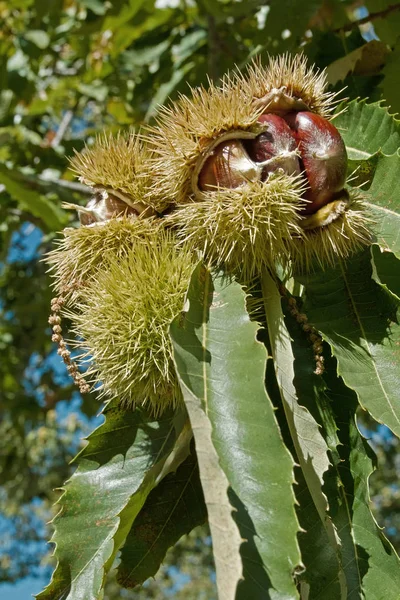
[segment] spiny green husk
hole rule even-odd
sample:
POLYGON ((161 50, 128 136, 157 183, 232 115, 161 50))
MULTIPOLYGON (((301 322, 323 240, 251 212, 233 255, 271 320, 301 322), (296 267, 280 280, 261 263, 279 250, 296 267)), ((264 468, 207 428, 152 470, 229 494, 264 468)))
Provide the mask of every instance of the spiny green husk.
POLYGON ((301 55, 294 56, 284 55, 277 58, 271 58, 268 66, 263 67, 259 61, 253 61, 244 74, 237 73, 229 74, 225 77, 220 88, 211 83, 209 89, 199 88, 192 90, 192 97, 181 96, 179 100, 168 107, 161 107, 157 120, 157 126, 149 129, 150 134, 146 139, 153 153, 153 158, 150 162, 156 178, 148 195, 161 198, 170 204, 182 204, 193 201, 197 192, 192 186, 192 174, 198 165, 210 152, 217 139, 231 133, 238 139, 244 135, 257 135, 263 128, 258 121, 259 116, 268 109, 270 99, 266 99, 269 93, 282 94, 293 99, 303 105, 303 110, 311 109, 325 117, 329 115, 334 104, 334 95, 326 91, 326 78, 324 73, 316 73, 308 67, 306 59, 301 55))
POLYGON ((123 194, 123 199, 130 205, 134 207, 139 203, 150 206, 158 211, 159 207, 152 204, 152 196, 147 195, 148 190, 151 186, 152 177, 149 168, 151 153, 139 136, 131 132, 114 135, 105 133, 97 137, 93 146, 85 148, 82 152, 76 153, 70 160, 70 167, 85 184, 93 187, 97 187, 123 194))
POLYGON ((301 237, 294 236, 290 243, 291 267, 294 272, 301 273, 312 271, 315 266, 325 268, 336 265, 339 260, 347 258, 372 242, 371 230, 373 221, 359 191, 352 190, 345 210, 334 220, 327 225, 304 231, 301 237))
POLYGON ((157 118, 158 126, 149 129, 151 134, 147 138, 147 142, 153 153, 151 167, 155 175, 153 186, 149 194, 153 197, 164 199, 170 204, 190 202, 193 198, 193 191, 191 185, 192 174, 199 159, 207 154, 207 149, 223 132, 238 131, 238 138, 241 131, 255 133, 262 131, 257 120, 262 111, 256 108, 244 97, 239 87, 220 88, 211 83, 209 89, 201 88, 193 89, 191 97, 181 96, 179 100, 167 107, 161 107, 157 118))
POLYGON ((304 219, 302 211, 307 201, 303 198, 306 182, 303 176, 289 176, 278 170, 265 181, 247 181, 236 189, 221 188, 196 194, 196 179, 205 159, 223 139, 239 139, 257 136, 263 128, 257 121, 261 113, 274 106, 284 110, 312 110, 326 117, 330 114, 334 96, 325 92, 325 76, 308 70, 304 57, 285 57, 271 60, 267 70, 255 61, 244 75, 227 76, 220 87, 194 89, 191 99, 184 96, 170 107, 161 109, 158 124, 147 138, 147 150, 134 135, 98 138, 95 147, 76 156, 72 161, 73 168, 85 182, 108 192, 120 192, 132 207, 140 203, 161 212, 168 209, 162 218, 145 218, 142 212, 137 219, 126 216, 78 229, 67 229, 57 249, 49 254, 48 261, 54 273, 60 313, 71 317, 77 340, 74 345, 82 350, 80 364, 90 361, 88 376, 95 382, 101 382, 104 396, 119 398, 122 405, 142 404, 158 414, 181 399, 173 363, 168 331, 170 322, 181 310, 189 280, 199 253, 214 266, 248 284, 266 268, 275 269, 277 263, 298 272, 312 269, 316 261, 325 267, 345 257, 370 241, 369 224, 361 199, 352 198, 347 205, 344 191, 343 211, 336 213, 326 206, 327 218, 317 213, 304 219))
POLYGON ((97 271, 103 269, 109 257, 114 256, 121 259, 134 247, 138 245, 155 245, 164 225, 163 220, 152 218, 134 219, 124 217, 93 225, 64 229, 62 238, 56 242, 57 248, 49 253, 46 258, 46 262, 50 265, 50 271, 54 278, 54 289, 58 294, 62 294, 68 299, 74 300, 78 298, 85 286, 89 284, 97 271))
POLYGON ((146 243, 136 240, 120 254, 108 252, 102 263, 102 268, 96 270, 90 281, 80 292, 79 300, 64 312, 72 321, 77 341, 73 345, 84 350, 77 362, 83 365, 90 360, 91 365, 86 375, 93 382, 101 382, 102 394, 107 397, 117 397, 123 406, 144 405, 156 415, 180 401, 181 397, 172 360, 172 348, 168 333, 171 321, 182 309, 190 278, 197 260, 188 246, 178 249, 172 231, 161 230, 147 236, 146 243))
POLYGON ((166 220, 177 226, 177 237, 185 242, 189 242, 199 249, 212 264, 231 274, 235 274, 243 281, 248 281, 266 267, 274 267, 276 261, 288 262, 290 255, 290 243, 294 236, 302 238, 304 233, 300 226, 300 212, 306 201, 302 199, 303 185, 301 178, 278 173, 270 176, 266 182, 250 182, 241 188, 234 190, 221 189, 204 194, 205 200, 180 206, 166 220))
POLYGON ((271 58, 267 67, 261 64, 260 60, 256 59, 248 66, 247 71, 244 75, 238 74, 239 84, 246 90, 246 94, 256 100, 255 105, 262 106, 264 102, 259 102, 272 90, 284 90, 286 95, 292 98, 301 100, 309 109, 325 118, 329 118, 337 102, 335 98, 336 94, 327 91, 327 79, 326 72, 315 70, 314 65, 310 67, 305 56, 301 54, 294 55, 284 54, 275 58, 271 58))

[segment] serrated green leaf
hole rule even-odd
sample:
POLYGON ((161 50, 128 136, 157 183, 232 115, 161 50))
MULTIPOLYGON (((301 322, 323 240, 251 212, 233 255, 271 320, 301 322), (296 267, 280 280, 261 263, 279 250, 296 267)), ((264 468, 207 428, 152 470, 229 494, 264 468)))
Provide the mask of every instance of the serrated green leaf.
POLYGON ((351 443, 350 466, 354 481, 353 524, 355 542, 364 549, 365 560, 368 560, 368 570, 363 578, 363 590, 365 598, 373 600, 398 600, 400 585, 400 561, 393 548, 378 527, 371 512, 368 482, 369 475, 374 470, 371 456, 366 449, 367 443, 361 436, 355 422, 350 421, 350 439, 351 443))
POLYGON ((398 175, 400 167, 400 157, 398 153, 389 156, 379 155, 376 163, 374 176, 369 189, 364 192, 369 208, 377 224, 373 227, 378 242, 384 249, 392 251, 400 259, 400 192, 398 184, 398 175))
POLYGON ((364 597, 369 600, 397 600, 400 587, 400 561, 393 548, 377 525, 371 511, 368 480, 375 467, 375 457, 372 450, 360 433, 356 424, 357 395, 345 386, 343 380, 335 374, 336 368, 335 361, 330 358, 327 362, 324 377, 328 387, 327 392, 330 403, 325 405, 324 414, 331 412, 337 425, 336 448, 331 450, 338 456, 335 462, 339 481, 343 491, 343 502, 347 504, 348 517, 351 521, 352 535, 356 548, 364 597))
MULTIPOLYGON (((400 76, 399 72, 400 48, 400 43, 398 39, 397 42, 389 56, 383 69, 383 78, 380 87, 385 102, 390 108, 391 112, 398 114, 400 111, 400 76)), ((398 13, 397 18, 398 27, 400 23, 400 13, 398 13)))
MULTIPOLYGON (((309 490, 301 468, 295 468, 296 485, 294 486, 297 502, 296 510, 302 529, 298 536, 302 559, 305 569, 297 574, 297 578, 301 597, 310 600, 338 600, 342 597, 346 598, 346 589, 339 577, 343 580, 341 550, 331 544, 327 533, 325 524, 321 519, 309 490)), ((285 302, 285 318, 290 334, 293 339, 292 344, 294 355, 295 378, 294 382, 298 394, 313 414, 317 414, 320 419, 318 403, 319 399, 318 391, 320 378, 314 374, 315 363, 312 348, 310 341, 290 314, 285 302)), ((267 387, 275 405, 279 407, 278 413, 280 426, 286 445, 291 451, 298 462, 287 420, 281 408, 282 403, 279 388, 277 384, 272 361, 269 361, 266 377, 267 387)), ((329 497, 330 503, 334 498, 329 497)))
POLYGON ((117 407, 110 407, 105 414, 107 420, 88 437, 88 444, 78 456, 78 469, 67 483, 65 491, 59 501, 60 511, 54 520, 55 531, 52 540, 56 545, 55 553, 58 563, 50 584, 37 596, 38 600, 98 600, 105 576, 149 493, 155 485, 176 440, 176 429, 183 426, 184 421, 181 415, 167 416, 159 420, 148 418, 140 411, 122 411, 117 407))
MULTIPOLYGON (((293 341, 292 346, 295 359, 295 383, 299 396, 307 399, 307 404, 313 414, 317 411, 331 453, 332 463, 326 476, 324 489, 329 502, 329 513, 337 529, 340 539, 339 559, 346 577, 347 585, 346 600, 378 597, 395 599, 394 591, 398 589, 399 563, 393 550, 382 535, 371 514, 368 491, 368 479, 372 469, 372 451, 362 438, 355 426, 355 413, 357 406, 357 395, 345 386, 341 378, 336 375, 336 361, 329 356, 325 357, 325 370, 322 377, 312 373, 313 355, 311 343, 287 309, 286 320, 293 341), (393 573, 392 581, 386 582, 383 596, 374 596, 381 593, 376 584, 381 562, 384 571, 393 573), (356 452, 354 469, 352 463, 352 454, 356 452), (390 566, 384 564, 388 552, 390 566), (361 462, 364 468, 359 468, 361 462)), ((332 593, 338 586, 334 557, 326 544, 327 540, 316 519, 301 473, 296 473, 296 479, 299 485, 295 490, 299 503, 298 512, 301 525, 305 531, 299 537, 306 570, 299 579, 309 585, 309 600, 340 599, 340 592, 332 593)))
POLYGON ((142 583, 157 572, 163 560, 168 549, 176 543, 183 535, 188 533, 197 526, 205 522, 207 515, 199 474, 197 458, 193 447, 193 452, 179 467, 177 471, 166 476, 149 495, 132 528, 121 551, 121 562, 118 568, 117 580, 124 588, 130 588, 142 583))
POLYGON ((384 423, 400 436, 400 399, 398 381, 400 366, 400 328, 395 321, 397 307, 393 297, 372 279, 372 269, 369 248, 350 259, 346 264, 342 263, 335 269, 314 273, 298 279, 304 284, 306 300, 304 309, 310 321, 321 333, 324 339, 331 345, 332 351, 338 362, 338 371, 347 386, 356 391, 359 401, 372 415, 378 421, 384 423))
MULTIPOLYGON (((310 337, 311 332, 306 333, 291 313, 288 301, 283 301, 285 320, 292 342, 292 349, 294 360, 294 384, 298 397, 322 426, 321 432, 329 449, 330 463, 328 471, 324 475, 323 492, 327 499, 328 511, 326 518, 330 519, 335 529, 336 539, 332 545, 332 536, 317 511, 309 504, 314 495, 303 488, 304 472, 296 473, 296 480, 300 483, 299 496, 296 489, 296 495, 300 503, 298 514, 303 528, 305 539, 300 535, 302 555, 307 571, 300 575, 300 581, 305 581, 309 586, 309 600, 314 599, 324 600, 329 595, 336 600, 340 598, 357 600, 362 597, 362 575, 364 571, 364 565, 354 540, 350 515, 351 509, 338 469, 341 464, 341 458, 337 456, 336 448, 339 442, 337 436, 337 426, 326 392, 326 385, 321 376, 315 373, 315 355, 310 337), (334 596, 332 589, 337 589, 334 596), (326 547, 327 543, 331 548, 326 547)), ((335 368, 329 370, 335 373, 335 368)))
POLYGON ((206 321, 212 287, 211 276, 200 264, 193 273, 188 293, 191 303, 191 310, 195 312, 192 330, 185 333, 182 329, 187 322, 184 316, 173 322, 171 326, 171 335, 174 351, 174 360, 193 431, 199 463, 200 474, 213 542, 213 548, 216 567, 217 587, 219 594, 228 600, 234 599, 238 582, 242 574, 242 568, 239 551, 241 540, 237 527, 232 518, 232 506, 227 497, 229 482, 219 463, 218 456, 212 441, 212 427, 207 415, 202 406, 202 396, 198 396, 192 391, 189 373, 186 364, 185 357, 182 353, 180 339, 183 333, 183 348, 187 337, 195 355, 196 365, 195 373, 200 365, 201 372, 199 382, 204 378, 204 370, 209 359, 207 351, 197 339, 194 327, 197 323, 201 324, 206 321))
MULTIPOLYGON (((288 426, 297 457, 309 490, 320 519, 324 526, 330 543, 336 554, 340 557, 340 543, 336 528, 327 513, 328 509, 328 500, 322 488, 324 484, 324 477, 330 466, 328 455, 328 446, 320 431, 320 427, 312 414, 301 402, 295 386, 294 356, 281 305, 281 297, 276 283, 268 272, 264 272, 261 280, 266 320, 278 386, 288 426)), ((346 598, 346 582, 344 578, 344 574, 340 569, 339 578, 341 589, 341 598, 346 598)), ((313 386, 312 376, 308 374, 306 386, 313 386)), ((303 401, 307 402, 307 391, 303 401)))
MULTIPOLYGON (((289 426, 298 457, 305 465, 309 463, 311 468, 310 475, 317 478, 315 485, 319 489, 323 483, 323 477, 329 466, 329 460, 327 455, 328 447, 320 432, 318 424, 307 409, 298 402, 297 393, 294 384, 294 361, 289 334, 286 327, 281 306, 281 297, 276 283, 267 271, 262 277, 262 289, 268 333, 271 345, 277 379, 285 409, 289 426)), ((321 498, 320 506, 324 513, 326 507, 326 502, 321 498)))
POLYGON ((351 185, 360 186, 371 220, 371 230, 379 246, 385 251, 392 251, 399 259, 400 255, 400 194, 397 182, 400 165, 400 156, 397 152, 388 156, 379 151, 365 160, 353 161, 351 170, 357 169, 352 178, 351 185))
POLYGON ((388 110, 379 103, 366 104, 366 100, 359 101, 355 100, 344 106, 340 106, 338 110, 345 108, 345 111, 338 115, 334 120, 334 124, 338 128, 345 143, 348 155, 350 160, 363 160, 367 159, 380 150, 384 154, 390 155, 396 152, 400 146, 400 122, 389 114, 388 110))
POLYGON ((373 276, 374 280, 386 286, 389 291, 396 295, 400 301, 400 260, 391 252, 383 251, 379 246, 374 244, 371 249, 373 262, 373 266, 375 269, 373 276))
POLYGON ((4 166, 0 165, 0 182, 6 187, 7 191, 19 204, 22 209, 27 211, 40 219, 44 226, 49 231, 58 231, 63 228, 68 219, 66 213, 59 207, 48 199, 43 195, 27 187, 20 182, 18 176, 18 172, 8 169, 4 166))
POLYGON ((309 600, 339 600, 341 596, 341 586, 338 576, 340 565, 337 553, 331 545, 325 528, 318 514, 301 470, 295 472, 297 484, 295 490, 298 503, 297 512, 302 531, 299 535, 299 540, 305 571, 299 575, 301 598, 305 597, 309 600))
MULTIPOLYGON (((236 282, 228 282, 218 275, 212 283, 210 274, 197 270, 193 276, 188 295, 189 309, 182 318, 176 320, 171 328, 176 364, 186 399, 196 398, 199 411, 212 427, 212 438, 209 442, 216 451, 220 464, 226 477, 224 486, 231 485, 230 499, 238 511, 236 518, 242 537, 249 540, 241 549, 244 580, 239 586, 237 598, 265 599, 270 598, 296 598, 297 594, 292 575, 300 561, 296 535, 298 528, 293 505, 293 462, 282 441, 271 404, 264 389, 265 350, 256 339, 257 325, 249 320, 245 307, 245 294, 236 282)), ((192 409, 188 406, 200 462, 200 472, 209 516, 218 572, 218 560, 228 561, 226 551, 233 543, 222 540, 221 523, 212 522, 210 513, 216 509, 210 502, 209 491, 216 486, 216 481, 209 482, 202 472, 203 444, 199 445, 202 421, 192 418, 192 409), (215 547, 221 540, 221 550, 215 547)), ((236 570, 233 576, 233 598, 240 573, 236 570)), ((229 517, 234 525, 230 513, 232 506, 228 505, 229 517)))
POLYGON ((348 53, 344 56, 331 63, 327 68, 327 75, 328 83, 333 86, 342 81, 351 73, 366 75, 371 75, 376 74, 384 63, 386 55, 390 52, 386 44, 378 40, 372 40, 348 53))

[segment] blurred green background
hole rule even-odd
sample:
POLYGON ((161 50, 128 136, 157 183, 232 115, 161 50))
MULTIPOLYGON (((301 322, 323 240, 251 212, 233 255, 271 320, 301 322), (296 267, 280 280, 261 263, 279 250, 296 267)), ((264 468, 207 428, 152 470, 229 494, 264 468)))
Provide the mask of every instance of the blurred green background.
MULTIPOLYGON (((113 0, 14 0, 0 4, 0 520, 0 592, 12 600, 28 598, 46 582, 52 569, 47 542, 51 528, 45 525, 57 509, 51 508, 72 468, 68 464, 83 442, 82 438, 102 419, 96 415, 100 407, 94 395, 80 396, 71 383, 50 339, 47 321, 51 295, 49 278, 41 258, 65 225, 75 225, 75 216, 61 209, 61 201, 86 203, 91 191, 72 178, 66 157, 93 141, 95 135, 103 130, 114 131, 151 122, 159 105, 210 79, 217 82, 223 73, 237 66, 242 67, 257 53, 264 59, 281 52, 304 52, 319 68, 326 68, 331 88, 350 98, 365 97, 368 102, 382 100, 394 114, 400 111, 400 4, 389 0, 352 1, 348 0, 170 0, 113 0)), ((111 576, 104 598, 178 598, 211 600, 215 598, 210 540, 206 527, 194 532, 170 553, 157 578, 140 591, 119 591, 111 576)), ((364 431, 378 453, 379 471, 373 476, 371 489, 376 518, 396 547, 400 549, 400 459, 397 442, 386 429, 360 415, 364 431)))

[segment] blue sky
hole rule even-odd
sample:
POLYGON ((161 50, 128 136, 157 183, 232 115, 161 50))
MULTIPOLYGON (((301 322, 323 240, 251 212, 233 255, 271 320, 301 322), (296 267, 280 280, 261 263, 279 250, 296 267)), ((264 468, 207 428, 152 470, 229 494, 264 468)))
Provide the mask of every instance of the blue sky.
POLYGON ((14 584, 0 584, 0 600, 30 600, 33 594, 38 594, 48 582, 47 580, 39 578, 28 578, 14 584))
MULTIPOLYGON (((27 222, 22 224, 18 231, 14 232, 10 246, 10 250, 6 259, 7 262, 28 261, 38 256, 38 250, 42 241, 43 233, 39 228, 27 222)), ((30 577, 12 584, 0 583, 0 600, 30 600, 34 594, 38 594, 49 582, 48 569, 45 576, 42 568, 43 577, 30 577)), ((102 416, 94 417, 90 419, 80 411, 81 397, 77 392, 69 402, 63 401, 59 402, 56 409, 58 422, 61 424, 71 412, 78 412, 83 431, 78 436, 83 437, 102 422, 102 416)), ((62 385, 68 379, 66 369, 60 357, 55 352, 49 359, 56 382, 62 385)), ((27 376, 30 369, 34 375, 35 368, 34 356, 32 362, 27 369, 27 376)), ((7 546, 7 539, 3 538, 0 542, 0 556, 1 548, 7 546)), ((30 383, 35 382, 35 377, 33 376, 30 383)), ((0 525, 3 525, 0 514, 0 525)), ((99 411, 101 406, 99 403, 99 411)))

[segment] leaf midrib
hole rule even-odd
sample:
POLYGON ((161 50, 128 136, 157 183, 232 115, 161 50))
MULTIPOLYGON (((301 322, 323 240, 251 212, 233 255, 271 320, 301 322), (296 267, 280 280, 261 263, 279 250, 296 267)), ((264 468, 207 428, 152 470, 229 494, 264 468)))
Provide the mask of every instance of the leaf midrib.
POLYGON ((376 375, 376 378, 383 393, 383 396, 386 400, 396 421, 400 426, 400 421, 398 418, 388 395, 382 381, 372 354, 372 353, 361 318, 352 294, 349 282, 346 275, 342 261, 340 267, 350 301, 362 335, 360 342, 361 345, 367 350, 367 354, 371 361, 374 370, 376 375))
POLYGON ((207 276, 204 289, 203 311, 202 318, 203 327, 202 336, 202 353, 203 357, 202 366, 204 386, 204 410, 207 417, 209 412, 208 399, 208 388, 207 365, 206 359, 207 345, 208 340, 207 335, 207 321, 208 299, 209 295, 210 285, 211 278, 207 276))
POLYGON ((378 204, 374 204, 370 202, 365 202, 365 204, 375 210, 379 211, 380 210, 389 213, 389 215, 393 215, 397 218, 399 218, 399 213, 386 207, 382 206, 378 204))

